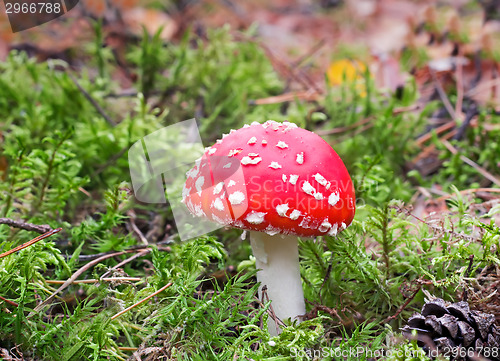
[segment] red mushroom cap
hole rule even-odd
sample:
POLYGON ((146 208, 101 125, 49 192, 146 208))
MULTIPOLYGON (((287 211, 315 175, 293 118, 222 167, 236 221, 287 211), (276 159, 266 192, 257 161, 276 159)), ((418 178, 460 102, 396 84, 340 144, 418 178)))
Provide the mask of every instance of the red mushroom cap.
POLYGON ((316 134, 297 127, 294 123, 268 121, 263 124, 255 123, 248 125, 225 136, 214 145, 208 148, 202 157, 188 173, 183 192, 183 201, 191 212, 197 216, 204 216, 215 222, 249 230, 262 231, 272 234, 294 234, 299 236, 336 235, 338 231, 345 229, 352 221, 355 211, 355 201, 354 188, 348 172, 341 159, 328 143, 316 134))

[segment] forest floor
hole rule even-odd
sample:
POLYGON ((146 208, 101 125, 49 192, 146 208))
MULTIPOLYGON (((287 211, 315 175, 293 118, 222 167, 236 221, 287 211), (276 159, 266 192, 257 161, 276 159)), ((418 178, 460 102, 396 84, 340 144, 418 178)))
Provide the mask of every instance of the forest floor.
POLYGON ((4 360, 353 360, 425 360, 446 338, 469 354, 442 354, 450 359, 499 360, 500 335, 492 321, 500 323, 500 11, 496 1, 322 0, 237 1, 223 0, 189 1, 83 0, 64 16, 29 30, 12 33, 4 2, 0 5, 0 358, 4 360), (204 146, 210 146, 225 133, 253 122, 290 121, 323 137, 342 158, 352 178, 356 194, 356 215, 350 227, 336 235, 300 240, 300 258, 307 312, 302 323, 285 322, 281 335, 271 337, 265 324, 273 321, 268 302, 257 298, 255 260, 240 231, 224 228, 194 239, 181 242, 170 204, 139 202, 132 187, 129 149, 156 130, 196 117, 204 146), (456 315, 458 301, 466 301, 471 310, 460 322, 456 315), (458 319, 441 328, 434 321, 445 313, 458 319), (415 325, 421 309, 427 319, 415 325), (473 314, 493 323, 480 324, 473 314), (449 303, 437 305, 436 297, 449 303))

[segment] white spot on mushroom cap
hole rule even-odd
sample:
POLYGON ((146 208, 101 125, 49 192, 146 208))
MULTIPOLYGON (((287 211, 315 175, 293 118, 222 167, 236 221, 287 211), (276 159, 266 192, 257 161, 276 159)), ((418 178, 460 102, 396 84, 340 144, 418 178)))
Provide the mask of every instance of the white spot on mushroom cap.
POLYGON ((230 220, 228 219, 224 219, 220 218, 214 214, 212 214, 212 219, 216 222, 220 224, 225 225, 230 224, 230 220))
POLYGON ((308 181, 305 181, 302 186, 302 190, 307 194, 312 196, 317 200, 321 200, 324 198, 322 193, 318 192, 308 181))
POLYGON ((328 222, 329 221, 325 219, 321 224, 318 230, 321 232, 327 232, 332 226, 332 224, 328 222))
POLYGON ((221 199, 220 198, 216 198, 212 203, 212 206, 216 209, 220 211, 224 211, 224 205, 221 199))
POLYGON ((236 182, 234 180, 230 180, 228 183, 227 187, 230 187, 236 185, 236 182))
POLYGON ((250 144, 255 144, 257 142, 257 138, 254 136, 252 137, 251 137, 247 143, 247 144, 252 145, 250 144))
POLYGON ((302 184, 302 189, 306 194, 311 195, 313 196, 316 192, 316 190, 308 181, 304 181, 303 186, 302 184))
POLYGON ((283 141, 277 141, 279 142, 275 145, 278 147, 282 149, 288 148, 288 144, 283 141))
POLYGON ((250 223, 253 224, 260 224, 264 222, 264 216, 268 213, 264 212, 260 212, 252 211, 247 215, 245 219, 250 223))
POLYGON ((268 166, 269 168, 278 169, 282 168, 282 167, 278 162, 272 161, 270 165, 268 166))
POLYGON ((244 229, 246 228, 245 224, 241 221, 235 221, 233 224, 234 227, 238 227, 239 228, 244 229))
POLYGON ((240 153, 241 151, 242 153, 242 149, 240 148, 238 149, 233 149, 229 151, 228 156, 231 157, 240 153))
POLYGON ((224 165, 223 168, 227 169, 231 167, 232 163, 228 163, 224 165))
POLYGON ((291 173, 289 182, 293 185, 295 185, 299 177, 299 175, 292 174, 291 173))
POLYGON ((291 220, 295 220, 299 218, 298 217, 302 214, 301 213, 300 211, 295 209, 295 210, 292 211, 289 217, 291 220))
POLYGON ((311 218, 312 217, 304 217, 301 222, 300 221, 299 227, 306 228, 311 228, 310 224, 311 218))
POLYGON ((332 207, 336 205, 340 198, 338 193, 334 192, 332 192, 329 197, 328 200, 328 202, 332 207))
POLYGON ((343 222, 342 221, 340 228, 340 230, 345 230, 347 227, 347 225, 343 222))
POLYGON ((201 206, 202 205, 196 204, 194 206, 194 213, 197 217, 206 216, 201 206))
POLYGON ((260 155, 257 153, 248 153, 248 156, 254 158, 252 157, 257 157, 260 155))
POLYGON ((200 177, 196 179, 195 183, 195 187, 198 192, 201 192, 202 190, 201 186, 202 187, 204 183, 204 179, 205 180, 203 176, 200 176, 200 177))
POLYGON ((282 123, 285 127, 284 131, 286 132, 287 131, 291 129, 298 128, 298 127, 295 123, 291 123, 291 122, 286 121, 282 123))
POLYGON ((282 174, 282 178, 283 182, 287 182, 287 176, 284 174, 282 174))
POLYGON ((187 188, 184 185, 182 192, 182 196, 183 202, 189 194, 191 190, 191 187, 187 188))
POLYGON ((304 152, 303 152, 296 154, 296 162, 301 165, 303 164, 304 160, 304 152))
POLYGON ((280 215, 282 217, 286 217, 286 213, 289 209, 289 206, 287 202, 286 204, 281 204, 277 206, 276 205, 276 210, 279 216, 280 215))
POLYGON ((323 186, 327 186, 328 182, 321 174, 317 173, 312 177, 319 183, 319 184, 323 186))
POLYGON ((329 229, 328 235, 332 236, 336 236, 337 234, 338 228, 338 224, 333 224, 333 225, 330 230, 329 229))
POLYGON ((213 155, 217 150, 216 148, 209 148, 208 153, 209 155, 213 155))
POLYGON ((273 236, 279 233, 281 233, 281 229, 274 227, 270 225, 264 229, 264 232, 271 236, 273 236))
POLYGON ((253 158, 253 159, 248 156, 246 156, 242 158, 241 163, 243 165, 253 165, 257 164, 262 161, 262 159, 261 157, 257 157, 253 158))
POLYGON ((189 170, 186 174, 187 177, 190 178, 188 177, 195 178, 198 174, 199 170, 198 166, 195 166, 189 170))
POLYGON ((190 212, 194 214, 195 212, 193 204, 191 200, 192 199, 188 199, 187 203, 185 203, 188 208, 190 212))
POLYGON ((260 125, 260 123, 256 121, 255 121, 250 124, 252 125, 260 125))
POLYGON ((245 195, 240 191, 235 191, 234 193, 230 194, 228 198, 230 203, 233 205, 238 205, 242 203, 245 199, 245 195))
POLYGON ((268 141, 267 143, 267 140, 263 139, 261 143, 263 146, 267 145, 268 141))
POLYGON ((220 182, 214 187, 213 192, 214 196, 215 195, 220 193, 223 188, 224 184, 224 182, 220 182))

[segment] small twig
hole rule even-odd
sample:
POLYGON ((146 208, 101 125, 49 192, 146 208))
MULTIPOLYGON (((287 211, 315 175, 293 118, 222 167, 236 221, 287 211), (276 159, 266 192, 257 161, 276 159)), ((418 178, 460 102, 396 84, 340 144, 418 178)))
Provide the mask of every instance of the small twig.
POLYGON ((13 306, 18 307, 19 305, 15 302, 7 299, 1 296, 0 295, 0 300, 1 300, 13 306))
POLYGON ((110 269, 105 273, 103 274, 102 278, 103 278, 109 275, 113 271, 126 264, 137 258, 139 258, 147 254, 151 251, 151 248, 148 248, 122 261, 110 269))
POLYGON ((434 70, 430 68, 429 68, 435 87, 447 111, 452 119, 456 121, 456 114, 440 82, 437 78, 434 70))
POLYGON ((317 43, 308 51, 297 59, 291 64, 293 68, 295 68, 301 65, 304 61, 312 56, 322 48, 326 43, 326 39, 324 38, 317 43))
POLYGON ((44 233, 52 231, 52 228, 48 225, 37 225, 20 221, 15 220, 8 218, 0 218, 0 224, 4 224, 12 227, 40 233, 44 233))
POLYGON ((135 212, 132 210, 130 210, 126 213, 129 217, 129 224, 132 230, 143 244, 143 245, 147 246, 149 243, 148 241, 137 225, 136 226, 135 219, 137 218, 135 212))
POLYGON ((423 285, 419 285, 412 295, 399 307, 395 314, 386 318, 383 322, 383 323, 387 323, 397 318, 401 313, 415 297, 420 290, 422 286, 423 285))
MULTIPOLYGON (((455 106, 455 115, 460 114, 462 119, 463 112, 462 114, 462 107, 464 95, 463 74, 463 67, 461 62, 457 60, 456 67, 456 80, 457 98, 455 106)), ((459 54, 460 56, 463 54, 459 54)))
POLYGON ((124 351, 136 351, 139 349, 136 347, 118 347, 119 350, 124 351))
MULTIPOLYGON (((71 283, 76 284, 88 284, 97 283, 102 281, 109 282, 123 282, 121 281, 138 282, 142 280, 143 279, 136 277, 116 277, 112 278, 106 277, 102 277, 104 278, 96 279, 76 280, 71 283)), ((48 284, 63 284, 67 281, 57 280, 46 280, 45 282, 48 284)))
POLYGON ((318 311, 322 311, 328 314, 333 318, 337 318, 342 324, 345 324, 345 322, 335 309, 327 307, 327 306, 319 304, 312 303, 312 302, 306 299, 306 302, 312 305, 314 307, 313 308, 310 313, 317 316, 318 311))
POLYGON ((471 124, 473 118, 479 114, 477 107, 475 103, 472 103, 467 110, 464 121, 462 123, 458 129, 456 135, 452 138, 457 140, 461 139, 464 135, 467 129, 471 124))
POLYGON ((58 228, 53 230, 52 230, 41 235, 19 246, 12 249, 1 254, 0 255, 0 259, 5 257, 11 254, 28 247, 34 244, 39 241, 51 236, 61 231, 62 229, 63 228, 58 228))
MULTIPOLYGON (((87 255, 80 255, 78 258, 79 261, 84 262, 93 260, 98 258, 115 252, 114 250, 110 251, 93 254, 87 255)), ((157 245, 159 251, 169 251, 169 250, 168 246, 164 248, 165 247, 159 247, 172 242, 173 236, 170 236, 166 239, 161 241, 154 244, 156 247, 157 245)), ((152 245, 144 245, 140 244, 142 245, 135 245, 128 248, 124 251, 135 251, 144 249, 149 247, 152 245)), ((65 259, 67 260, 71 258, 71 255, 67 256, 68 255, 64 255, 65 259)))
MULTIPOLYGON (((463 278, 469 278, 472 268, 473 264, 474 256, 472 253, 469 257, 469 264, 467 269, 465 273, 465 277, 463 278)), ((468 293, 466 285, 465 287, 464 285, 463 300, 467 302, 468 298, 468 293)))
POLYGON ((96 178, 99 174, 103 172, 104 170, 109 169, 109 166, 113 164, 127 152, 132 144, 129 144, 123 148, 117 153, 112 156, 103 164, 98 167, 92 174, 91 179, 92 179, 96 178))
POLYGON ((488 90, 492 88, 500 86, 500 78, 495 78, 497 79, 486 80, 481 82, 480 84, 473 88, 467 91, 465 94, 467 97, 471 97, 483 91, 488 90))
POLYGON ((169 287, 174 283, 170 282, 164 286, 157 291, 129 307, 119 312, 110 318, 113 320, 132 309, 137 306, 145 302, 151 298, 157 295, 169 287))
POLYGON ((422 105, 420 104, 414 104, 409 106, 403 107, 398 107, 393 109, 392 113, 393 115, 397 115, 405 112, 416 111, 421 109, 422 105))
POLYGON ((115 125, 114 121, 107 114, 104 110, 92 96, 81 86, 77 80, 71 73, 67 72, 67 74, 87 100, 91 103, 100 115, 107 121, 110 126, 114 127, 115 125))
MULTIPOLYGON (((464 156, 465 155, 460 155, 460 159, 465 163, 469 165, 475 169, 482 175, 487 179, 498 186, 500 186, 500 180, 498 179, 492 174, 482 167, 480 166, 469 158, 464 156)), ((458 153, 458 150, 452 145, 447 140, 441 139, 441 141, 450 152, 455 155, 458 153)))
MULTIPOLYGON (((437 134, 435 135, 440 135, 442 133, 454 128, 456 124, 455 121, 452 120, 438 127, 433 129, 433 131, 437 134)), ((432 138, 432 132, 429 132, 416 139, 416 141, 417 145, 421 146, 425 143, 432 138)))
POLYGON ((106 259, 128 253, 132 251, 120 251, 122 252, 117 252, 105 255, 86 264, 78 270, 67 280, 53 293, 44 301, 34 308, 32 312, 28 314, 27 318, 34 316, 34 314, 38 312, 45 306, 51 302, 57 295, 59 293, 70 285, 82 274, 87 270, 97 264, 106 259))
POLYGON ((252 100, 249 101, 249 105, 262 105, 275 104, 293 101, 296 100, 315 101, 319 100, 324 96, 314 91, 307 90, 305 91, 289 92, 281 94, 281 95, 263 98, 252 100))
MULTIPOLYGON (((324 278, 320 288, 320 290, 321 292, 323 290, 323 288, 328 280, 330 276, 332 270, 334 257, 334 256, 333 252, 330 257, 330 262, 329 262, 327 270, 326 270, 324 278)), ((319 298, 321 303, 323 302, 322 295, 320 291, 319 298)))
MULTIPOLYGON (((277 333, 279 333, 279 323, 283 324, 283 323, 276 315, 274 311, 271 303, 269 307, 268 312, 272 319, 274 320, 277 333)), ((263 305, 270 300, 268 295, 267 292, 267 285, 264 285, 261 290, 261 302, 260 300, 261 305, 263 305), (266 301, 263 300, 266 299, 266 301)))

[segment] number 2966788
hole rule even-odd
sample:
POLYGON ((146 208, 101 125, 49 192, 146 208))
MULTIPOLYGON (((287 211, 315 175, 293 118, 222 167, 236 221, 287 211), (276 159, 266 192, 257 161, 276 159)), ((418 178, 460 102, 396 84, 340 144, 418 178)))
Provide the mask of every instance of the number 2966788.
POLYGON ((60 2, 13 2, 5 1, 5 8, 7 14, 58 14, 64 12, 60 2))

